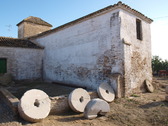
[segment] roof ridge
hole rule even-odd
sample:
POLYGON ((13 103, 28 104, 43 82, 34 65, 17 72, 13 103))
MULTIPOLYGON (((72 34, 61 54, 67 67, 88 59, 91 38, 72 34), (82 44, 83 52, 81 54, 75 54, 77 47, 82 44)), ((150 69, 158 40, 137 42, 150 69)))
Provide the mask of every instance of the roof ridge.
POLYGON ((57 31, 64 28, 72 25, 76 23, 82 22, 83 20, 99 15, 97 14, 102 14, 102 13, 107 11, 112 10, 119 8, 120 8, 139 17, 146 21, 150 23, 154 21, 143 14, 134 9, 133 9, 129 6, 125 4, 120 1, 116 4, 110 5, 102 9, 96 11, 85 16, 81 17, 77 19, 62 25, 55 28, 41 33, 33 36, 28 37, 28 39, 34 38, 45 35, 52 32, 57 31))
POLYGON ((40 18, 38 17, 30 16, 24 19, 20 22, 17 24, 17 26, 24 22, 28 22, 37 24, 42 25, 43 25, 47 26, 52 27, 52 25, 40 18))
POLYGON ((135 12, 135 13, 140 14, 140 15, 145 17, 146 18, 150 20, 150 22, 153 22, 153 20, 149 18, 140 12, 132 8, 126 4, 121 2, 120 0, 117 4, 120 8, 120 6, 127 8, 125 9, 128 9, 135 12))

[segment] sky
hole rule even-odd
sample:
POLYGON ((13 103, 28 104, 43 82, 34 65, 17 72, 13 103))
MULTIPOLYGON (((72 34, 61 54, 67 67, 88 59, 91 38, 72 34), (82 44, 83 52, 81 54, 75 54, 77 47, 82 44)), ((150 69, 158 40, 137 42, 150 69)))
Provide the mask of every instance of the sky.
MULTIPOLYGON (((91 13, 108 6, 111 5, 118 3, 119 0, 5 0, 1 0, 0 3, 1 7, 0 8, 0 13, 1 17, 0 20, 0 36, 11 37, 17 38, 18 30, 16 24, 17 24, 24 19, 30 16, 40 17, 40 18, 53 25, 53 28, 57 27, 64 24, 79 18, 91 13)), ((152 50, 152 55, 156 55, 160 57, 164 60, 167 59, 168 61, 168 42, 167 38, 168 32, 168 0, 120 0, 124 3, 128 5, 132 8, 140 12, 150 18, 154 20, 154 21, 151 25, 151 30, 152 50)))

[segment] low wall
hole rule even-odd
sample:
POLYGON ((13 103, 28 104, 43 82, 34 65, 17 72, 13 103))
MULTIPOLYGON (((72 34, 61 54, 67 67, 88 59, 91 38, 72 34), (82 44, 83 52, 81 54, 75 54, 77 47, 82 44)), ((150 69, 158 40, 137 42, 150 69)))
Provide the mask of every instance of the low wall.
MULTIPOLYGON (((60 114, 63 113, 67 112, 71 110, 68 103, 68 95, 64 95, 62 96, 50 97, 51 101, 51 106, 50 115, 60 114)), ((19 99, 17 98, 7 90, 3 88, 1 88, 0 91, 0 99, 2 99, 5 103, 6 104, 9 106, 16 116, 18 113, 18 107, 19 99)), ((96 92, 89 92, 91 99, 96 98, 98 98, 98 96, 96 92)))

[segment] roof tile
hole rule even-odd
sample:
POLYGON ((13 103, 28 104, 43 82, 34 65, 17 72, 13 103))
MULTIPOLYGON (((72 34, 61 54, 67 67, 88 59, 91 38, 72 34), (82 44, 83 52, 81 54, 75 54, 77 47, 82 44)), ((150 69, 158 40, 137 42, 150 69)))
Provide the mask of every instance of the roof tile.
POLYGON ((125 4, 120 1, 117 4, 111 5, 97 11, 87 15, 78 19, 65 24, 55 28, 41 33, 27 38, 31 39, 45 35, 49 34, 53 32, 55 32, 67 27, 71 26, 77 23, 79 23, 83 21, 98 15, 107 11, 112 10, 119 8, 123 8, 122 9, 127 11, 133 14, 138 16, 149 23, 151 23, 154 21, 141 13, 133 9, 129 6, 125 4))
POLYGON ((20 39, 7 37, 0 37, 0 46, 9 47, 16 47, 27 48, 42 49, 44 49, 38 45, 34 43, 29 40, 24 39, 20 39))
POLYGON ((31 16, 23 20, 19 23, 18 22, 17 26, 21 24, 23 22, 28 22, 41 25, 52 27, 52 25, 46 22, 40 18, 31 16))

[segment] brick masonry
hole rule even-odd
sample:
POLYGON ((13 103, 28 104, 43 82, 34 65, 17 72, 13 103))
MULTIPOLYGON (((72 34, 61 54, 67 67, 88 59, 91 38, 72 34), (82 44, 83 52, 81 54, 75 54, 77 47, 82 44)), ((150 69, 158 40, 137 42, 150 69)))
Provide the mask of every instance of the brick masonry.
POLYGON ((150 25, 150 21, 143 20, 142 16, 137 16, 122 9, 115 9, 113 10, 108 10, 102 14, 98 14, 92 17, 84 19, 81 21, 59 29, 44 35, 38 37, 32 38, 32 41, 36 42, 45 47, 44 51, 43 74, 44 79, 48 81, 59 82, 67 83, 80 86, 85 86, 90 89, 96 89, 98 85, 104 82, 110 83, 114 89, 118 97, 129 95, 131 93, 136 90, 141 91, 143 90, 143 83, 145 79, 152 80, 151 65, 151 46, 150 25), (138 40, 136 36, 136 19, 140 19, 142 23, 143 40, 138 40))
POLYGON ((125 83, 124 88, 125 86, 125 91, 127 95, 135 92, 144 91, 144 82, 146 79, 150 81, 152 81, 152 77, 151 60, 151 35, 150 24, 136 16, 129 13, 123 10, 121 12, 120 10, 121 22, 121 30, 120 35, 121 33, 121 39, 123 39, 124 45, 124 77, 125 83), (138 40, 136 34, 136 19, 137 19, 141 20, 142 26, 142 40, 138 40))

